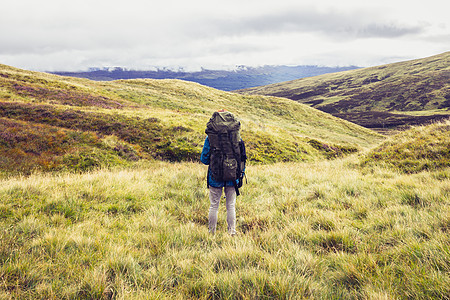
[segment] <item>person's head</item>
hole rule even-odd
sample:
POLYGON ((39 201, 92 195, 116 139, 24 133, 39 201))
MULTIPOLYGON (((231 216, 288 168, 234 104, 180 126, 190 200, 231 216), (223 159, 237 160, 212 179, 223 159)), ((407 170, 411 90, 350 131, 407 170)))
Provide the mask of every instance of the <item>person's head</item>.
POLYGON ((226 109, 219 109, 218 112, 226 112, 226 109))

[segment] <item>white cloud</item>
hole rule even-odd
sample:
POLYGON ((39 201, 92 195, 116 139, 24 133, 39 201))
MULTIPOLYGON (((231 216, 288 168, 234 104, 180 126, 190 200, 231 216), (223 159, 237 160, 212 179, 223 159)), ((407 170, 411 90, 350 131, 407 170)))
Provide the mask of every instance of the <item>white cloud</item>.
POLYGON ((144 69, 154 66, 180 66, 188 68, 275 64, 373 65, 390 62, 394 59, 407 59, 431 55, 450 50, 450 22, 447 16, 448 4, 441 0, 420 1, 416 0, 380 0, 371 2, 352 0, 309 0, 305 1, 283 0, 231 0, 227 1, 209 0, 167 0, 163 1, 133 0, 126 1, 108 0, 87 0, 71 1, 49 0, 8 0, 2 7, 2 17, 0 21, 0 63, 36 70, 79 70, 91 67, 116 66, 144 69))

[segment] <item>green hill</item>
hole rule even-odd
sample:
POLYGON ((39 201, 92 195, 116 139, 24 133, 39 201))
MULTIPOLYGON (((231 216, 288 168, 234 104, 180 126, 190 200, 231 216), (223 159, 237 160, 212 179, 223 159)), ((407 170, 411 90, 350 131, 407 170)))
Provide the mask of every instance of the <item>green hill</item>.
POLYGON ((339 117, 366 127, 377 128, 396 127, 402 125, 420 124, 439 119, 448 118, 450 114, 450 51, 442 54, 426 58, 361 69, 323 75, 243 90, 237 92, 252 95, 269 95, 288 98, 311 106, 339 117))
POLYGON ((450 119, 444 122, 432 124, 425 126, 417 126, 391 137, 380 145, 370 151, 363 160, 363 165, 373 165, 386 164, 407 173, 413 173, 426 170, 431 171, 447 168, 450 166, 450 119))
POLYGON ((371 131, 301 104, 286 99, 260 96, 247 96, 220 91, 194 83, 175 80, 154 80, 146 79, 100 82, 28 71, 0 65, 0 169, 4 171, 28 173, 35 169, 47 171, 58 170, 87 170, 97 167, 125 164, 142 159, 155 159, 171 161, 181 161, 198 160, 205 136, 204 131, 206 123, 214 111, 224 108, 236 114, 242 121, 242 135, 246 142, 250 161, 254 163, 268 163, 282 161, 301 161, 335 157, 372 145, 381 140, 380 136, 371 131))

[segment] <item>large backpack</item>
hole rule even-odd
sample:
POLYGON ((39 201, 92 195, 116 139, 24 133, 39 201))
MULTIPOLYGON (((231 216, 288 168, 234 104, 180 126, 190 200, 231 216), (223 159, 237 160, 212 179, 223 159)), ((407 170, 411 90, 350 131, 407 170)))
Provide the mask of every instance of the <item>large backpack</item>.
POLYGON ((225 112, 215 112, 207 124, 205 132, 208 136, 210 147, 210 160, 209 171, 213 179, 220 182, 233 181, 236 189, 237 195, 239 195, 238 187, 235 180, 239 179, 239 186, 241 186, 246 157, 245 152, 245 147, 240 137, 240 123, 232 113, 224 111, 225 112))

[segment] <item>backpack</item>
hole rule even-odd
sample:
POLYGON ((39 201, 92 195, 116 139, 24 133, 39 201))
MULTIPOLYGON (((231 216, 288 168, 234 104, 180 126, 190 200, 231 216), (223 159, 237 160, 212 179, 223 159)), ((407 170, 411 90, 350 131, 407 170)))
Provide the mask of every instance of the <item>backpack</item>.
POLYGON ((232 113, 224 111, 226 112, 215 112, 207 124, 205 132, 208 136, 210 147, 210 159, 209 172, 215 181, 233 181, 238 196, 239 194, 238 188, 242 186, 242 180, 244 175, 244 171, 246 159, 245 146, 240 137, 240 123, 232 113), (239 185, 235 183, 238 178, 239 180, 239 185))

